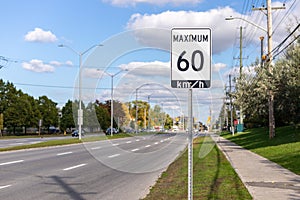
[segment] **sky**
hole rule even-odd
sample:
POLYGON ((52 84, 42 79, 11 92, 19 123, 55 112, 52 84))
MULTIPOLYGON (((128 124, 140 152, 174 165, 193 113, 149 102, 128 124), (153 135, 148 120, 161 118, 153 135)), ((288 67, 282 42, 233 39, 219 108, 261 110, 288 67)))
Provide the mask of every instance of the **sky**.
MULTIPOLYGON (((62 107, 69 99, 73 100, 79 97, 78 90, 79 74, 81 74, 82 92, 82 99, 86 102, 98 100, 103 101, 111 99, 111 80, 114 85, 114 99, 124 102, 137 99, 151 102, 151 106, 158 104, 167 112, 173 116, 187 115, 187 89, 174 89, 170 88, 171 70, 170 63, 171 29, 180 27, 189 28, 210 28, 212 33, 212 73, 211 80, 213 86, 209 89, 193 89, 193 112, 197 120, 205 121, 210 113, 217 117, 223 101, 225 87, 228 83, 228 74, 237 75, 239 64, 240 26, 243 31, 243 62, 244 70, 251 70, 251 65, 260 55, 260 36, 268 37, 265 32, 245 21, 250 21, 265 29, 267 24, 265 12, 259 11, 252 11, 252 7, 262 7, 266 5, 265 0, 247 0, 243 1, 235 0, 130 0, 43 0, 28 0, 24 1, 14 0, 0 0, 1 6, 0 18, 1 22, 0 43, 0 78, 13 83, 19 89, 36 98, 45 95, 62 107), (82 54, 82 67, 79 71, 79 58, 82 54), (224 20, 231 16, 245 19, 224 20)), ((287 9, 273 10, 273 46, 279 44, 288 34, 287 30, 295 27, 300 7, 299 1, 295 0, 272 1, 272 7, 285 5, 287 9)), ((265 38, 264 42, 265 48, 267 43, 265 38)))

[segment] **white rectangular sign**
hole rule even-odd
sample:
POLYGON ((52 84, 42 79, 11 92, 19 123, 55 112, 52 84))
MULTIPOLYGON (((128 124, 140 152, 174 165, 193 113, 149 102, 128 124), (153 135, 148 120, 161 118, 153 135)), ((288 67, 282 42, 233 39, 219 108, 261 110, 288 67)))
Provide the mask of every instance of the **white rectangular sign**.
POLYGON ((211 29, 207 28, 173 28, 171 32, 171 88, 211 88, 211 64, 212 46, 211 29))

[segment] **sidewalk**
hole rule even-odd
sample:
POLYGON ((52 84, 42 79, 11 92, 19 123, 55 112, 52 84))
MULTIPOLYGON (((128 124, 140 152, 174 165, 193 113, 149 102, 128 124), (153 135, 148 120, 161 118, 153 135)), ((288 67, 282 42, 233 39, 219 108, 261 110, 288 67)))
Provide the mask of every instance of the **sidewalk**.
POLYGON ((247 188, 254 200, 300 200, 300 176, 295 174, 288 170, 271 161, 239 146, 234 143, 219 136, 214 134, 215 135, 210 135, 227 158, 247 188))

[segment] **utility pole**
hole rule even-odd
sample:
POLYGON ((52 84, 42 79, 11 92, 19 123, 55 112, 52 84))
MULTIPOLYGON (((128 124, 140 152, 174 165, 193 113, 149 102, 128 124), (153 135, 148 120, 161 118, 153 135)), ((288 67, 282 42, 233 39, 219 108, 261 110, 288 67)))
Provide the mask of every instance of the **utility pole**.
MULTIPOLYGON (((242 35, 243 37, 242 31, 242 27, 240 27, 240 76, 239 78, 241 82, 242 76, 243 60, 243 53, 242 55, 243 44, 242 35)), ((243 125, 243 109, 241 105, 240 107, 240 123, 242 127, 243 125)), ((243 132, 243 127, 242 130, 243 132)))
MULTIPOLYGON (((272 63, 273 59, 272 54, 272 47, 273 49, 272 40, 273 31, 272 26, 272 10, 285 9, 285 8, 284 4, 282 7, 271 7, 271 0, 266 0, 266 3, 267 7, 255 8, 251 9, 254 10, 268 11, 267 12, 267 22, 268 50, 268 61, 267 65, 268 67, 268 71, 271 75, 273 74, 272 63)), ((275 126, 274 107, 274 94, 272 89, 270 88, 269 88, 268 93, 268 97, 269 117, 269 137, 270 139, 274 137, 275 137, 275 126)))
POLYGON ((230 104, 230 108, 231 122, 230 121, 231 125, 231 130, 233 136, 234 134, 234 130, 235 132, 234 127, 233 122, 234 124, 233 119, 233 107, 232 102, 231 87, 231 75, 229 75, 229 90, 230 104))
MULTIPOLYGON (((239 58, 233 58, 235 59, 239 59, 240 66, 239 67, 239 81, 243 80, 242 79, 242 73, 243 63, 243 59, 247 59, 248 58, 243 58, 243 28, 244 27, 240 26, 240 47, 239 45, 240 53, 239 58)), ((239 123, 243 128, 243 110, 242 106, 240 106, 240 118, 239 123)), ((243 129, 242 127, 241 131, 243 131, 243 129)))

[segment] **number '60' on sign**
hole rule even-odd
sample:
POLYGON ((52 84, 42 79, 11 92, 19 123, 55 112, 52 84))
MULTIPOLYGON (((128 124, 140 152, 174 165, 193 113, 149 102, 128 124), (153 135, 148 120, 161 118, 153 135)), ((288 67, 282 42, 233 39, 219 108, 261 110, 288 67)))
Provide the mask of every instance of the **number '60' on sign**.
MULTIPOLYGON (((199 50, 194 50, 191 57, 191 65, 193 70, 196 71, 201 71, 203 68, 204 59, 203 52, 199 50), (196 66, 195 63, 195 56, 199 56, 199 62, 196 66)), ((185 58, 182 57, 186 54, 186 51, 183 51, 179 56, 177 62, 177 68, 181 71, 186 71, 188 70, 190 65, 189 61, 185 58)))

